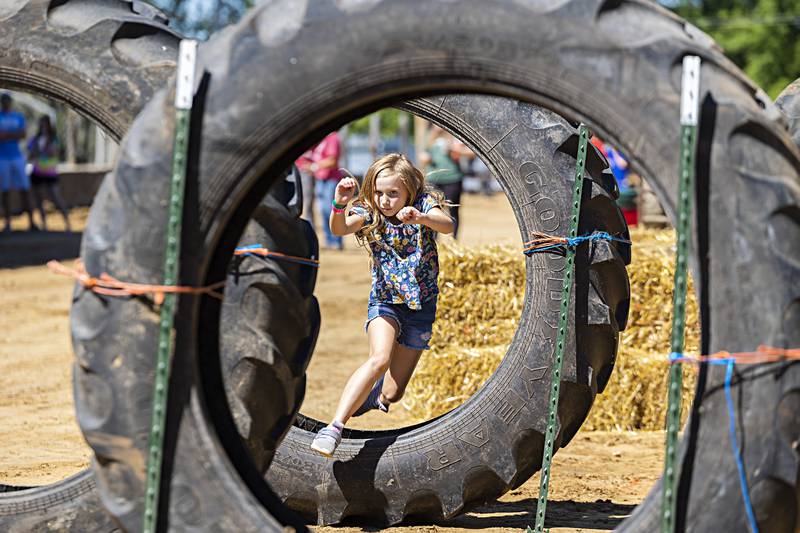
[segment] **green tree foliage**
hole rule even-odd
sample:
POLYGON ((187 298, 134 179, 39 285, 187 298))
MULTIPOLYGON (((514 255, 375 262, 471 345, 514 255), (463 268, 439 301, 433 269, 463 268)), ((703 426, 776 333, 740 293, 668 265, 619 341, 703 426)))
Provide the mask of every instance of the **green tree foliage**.
POLYGON ((726 54, 752 79, 774 99, 786 86, 800 76, 800 0, 679 0, 678 4, 669 6, 680 15, 711 35, 723 48, 726 54))
MULTIPOLYGON (((401 114, 408 114, 395 108, 386 108, 377 112, 380 118, 380 135, 391 137, 397 135, 399 131, 399 118, 401 114)), ((369 130, 369 124, 370 114, 354 121, 350 125, 350 132, 360 134, 367 134, 369 130)), ((410 130, 414 127, 410 125, 410 130)))

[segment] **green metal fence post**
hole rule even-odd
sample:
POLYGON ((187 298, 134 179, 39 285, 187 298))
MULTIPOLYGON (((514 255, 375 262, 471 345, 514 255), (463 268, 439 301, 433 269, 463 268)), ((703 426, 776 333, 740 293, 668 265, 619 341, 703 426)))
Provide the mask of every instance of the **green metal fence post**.
MULTIPOLYGON (((696 56, 685 56, 683 61, 681 108, 681 136, 679 178, 677 245, 673 301, 673 314, 671 336, 671 353, 682 354, 684 346, 685 310, 688 275, 688 258, 690 250, 692 206, 692 197, 694 193, 695 162, 698 116, 700 58, 696 56)), ((675 531, 677 504, 677 488, 680 475, 677 457, 678 433, 680 424, 682 380, 682 365, 674 362, 669 369, 666 447, 663 480, 662 517, 662 533, 671 533, 675 531)))
MULTIPOLYGON (((166 238, 164 277, 164 285, 177 285, 179 268, 181 228, 191 109, 194 84, 195 63, 197 43, 191 40, 184 40, 180 43, 177 75, 175 105, 176 110, 169 210, 166 238)), ((165 294, 160 315, 159 337, 151 422, 148 444, 148 453, 143 531, 147 533, 154 533, 157 527, 158 511, 167 405, 173 325, 177 299, 175 294, 165 294)))
MULTIPOLYGON (((569 244, 566 249, 566 263, 554 361, 551 367, 551 389, 549 403, 548 425, 546 430, 540 482, 540 487, 534 532, 543 532, 546 512, 552 456, 556 432, 558 407, 562 366, 568 319, 568 315, 573 279, 575 252, 575 246, 569 244)), ((581 124, 579 128, 579 142, 573 192, 571 214, 568 238, 574 239, 577 235, 583 184, 583 179, 589 133, 587 126, 581 124)))

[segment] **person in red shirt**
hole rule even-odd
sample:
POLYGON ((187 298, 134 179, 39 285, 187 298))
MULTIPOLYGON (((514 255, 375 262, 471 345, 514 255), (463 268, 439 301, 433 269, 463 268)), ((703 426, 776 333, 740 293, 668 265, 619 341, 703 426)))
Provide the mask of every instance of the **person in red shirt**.
POLYGON ((312 149, 309 149, 294 162, 299 172, 303 197, 303 208, 301 217, 309 222, 315 229, 315 212, 314 214, 315 204, 314 199, 315 179, 310 169, 312 149))
POLYGON ((343 176, 343 172, 339 169, 339 160, 341 152, 341 144, 338 132, 334 131, 328 135, 319 143, 295 162, 300 170, 312 174, 315 180, 315 196, 319 207, 326 243, 326 247, 336 249, 343 250, 343 241, 341 236, 334 235, 326 222, 330 217, 336 186, 343 176))

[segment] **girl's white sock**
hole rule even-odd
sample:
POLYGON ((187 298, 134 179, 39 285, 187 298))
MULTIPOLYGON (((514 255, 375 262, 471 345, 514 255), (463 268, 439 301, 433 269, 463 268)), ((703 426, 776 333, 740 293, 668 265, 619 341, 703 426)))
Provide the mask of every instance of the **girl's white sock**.
POLYGON ((380 411, 384 412, 388 412, 389 408, 389 406, 382 403, 380 399, 380 395, 376 400, 377 405, 380 411))
POLYGON ((341 422, 334 420, 334 422, 333 420, 329 426, 330 427, 336 430, 341 433, 344 427, 344 426, 341 422))

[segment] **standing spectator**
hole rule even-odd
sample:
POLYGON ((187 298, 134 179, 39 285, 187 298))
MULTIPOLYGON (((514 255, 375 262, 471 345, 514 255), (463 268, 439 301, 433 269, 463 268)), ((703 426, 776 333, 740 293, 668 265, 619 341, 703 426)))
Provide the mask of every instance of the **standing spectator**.
POLYGON ((28 159, 32 164, 31 182, 37 207, 40 213, 43 229, 47 231, 46 215, 43 206, 43 197, 46 190, 51 200, 61 213, 64 219, 66 231, 71 232, 67 206, 60 192, 58 185, 58 176, 57 165, 59 161, 60 144, 52 126, 49 116, 44 115, 39 118, 37 134, 30 139, 27 147, 28 153, 28 159))
POLYGON ((490 170, 481 159, 476 157, 471 162, 471 171, 478 180, 480 184, 480 190, 484 196, 493 196, 495 192, 493 188, 494 184, 496 181, 494 176, 490 170))
POLYGON ((312 150, 308 150, 294 162, 300 174, 303 197, 303 209, 302 218, 308 221, 315 228, 314 202, 315 188, 315 179, 310 167, 312 160, 312 150))
POLYGON ((630 186, 628 179, 628 162, 622 153, 605 143, 597 137, 593 136, 590 142, 597 147, 606 158, 610 168, 621 191, 627 190, 630 186))
POLYGON ((321 142, 311 149, 308 168, 315 178, 315 190, 326 240, 326 248, 343 249, 343 240, 341 236, 337 236, 332 233, 327 222, 330 218, 336 186, 344 175, 339 169, 339 159, 341 151, 341 145, 338 132, 334 131, 325 137, 321 142))
POLYGON ((609 146, 606 146, 607 155, 610 167, 615 178, 621 190, 629 188, 628 175, 629 171, 628 167, 628 163, 624 156, 617 150, 609 146))
POLYGON ((617 203, 621 210, 628 225, 633 226, 637 225, 638 221, 638 204, 637 200, 638 192, 636 184, 632 183, 628 162, 621 152, 609 145, 605 143, 597 137, 593 135, 591 141, 603 154, 606 158, 619 189, 619 195, 617 203))
POLYGON ((443 193, 449 207, 449 212, 455 223, 453 237, 457 237, 459 225, 459 206, 463 185, 464 174, 461 169, 459 162, 462 157, 473 158, 474 154, 462 143, 453 138, 450 134, 437 125, 432 125, 429 137, 427 157, 423 156, 422 160, 429 163, 429 172, 426 180, 443 193))
POLYGON ((10 190, 20 190, 24 207, 28 215, 30 230, 38 230, 33 218, 33 201, 30 189, 30 181, 25 169, 26 162, 19 148, 19 141, 25 138, 25 120, 22 114, 12 110, 12 99, 10 94, 3 92, 0 96, 0 190, 5 218, 5 231, 11 231, 10 190))

